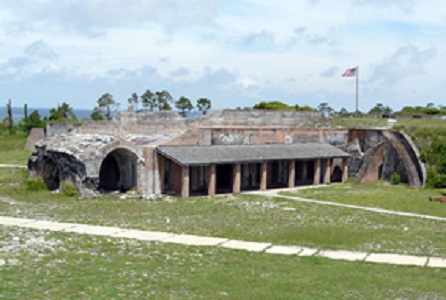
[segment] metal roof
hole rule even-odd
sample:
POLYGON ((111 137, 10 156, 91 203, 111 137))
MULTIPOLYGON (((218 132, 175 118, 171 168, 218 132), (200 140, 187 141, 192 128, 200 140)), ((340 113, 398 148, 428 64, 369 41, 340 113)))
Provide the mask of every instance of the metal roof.
POLYGON ((331 145, 323 143, 304 143, 300 144, 278 144, 256 145, 224 145, 202 146, 161 146, 156 150, 163 156, 170 159, 179 164, 185 166, 237 163, 244 163, 281 160, 300 160, 338 158, 349 158, 349 154, 331 145))

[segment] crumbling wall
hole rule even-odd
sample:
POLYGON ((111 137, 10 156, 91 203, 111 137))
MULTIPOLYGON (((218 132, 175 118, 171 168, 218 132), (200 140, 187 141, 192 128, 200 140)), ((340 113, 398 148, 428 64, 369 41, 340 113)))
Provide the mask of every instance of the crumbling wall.
POLYGON ((202 119, 201 126, 273 126, 294 127, 302 124, 311 119, 322 119, 322 113, 318 112, 279 111, 265 110, 233 110, 227 109, 225 110, 214 110, 212 111, 202 119))
POLYGON ((64 123, 52 122, 46 124, 46 136, 48 137, 52 137, 58 135, 63 135, 68 134, 74 132, 80 127, 83 126, 79 123, 64 123))

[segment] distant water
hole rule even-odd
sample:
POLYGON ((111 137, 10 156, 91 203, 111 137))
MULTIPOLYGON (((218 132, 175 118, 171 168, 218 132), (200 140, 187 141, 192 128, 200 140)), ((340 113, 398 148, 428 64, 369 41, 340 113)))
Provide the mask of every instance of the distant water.
MULTIPOLYGON (((89 119, 92 112, 92 110, 78 109, 73 109, 73 110, 78 120, 85 119, 89 119)), ((24 111, 23 107, 13 107, 12 110, 14 122, 17 122, 24 118, 24 111)), ((37 110, 43 119, 43 117, 49 117, 50 113, 50 109, 48 108, 36 108, 28 107, 28 116, 35 110, 37 110)), ((0 107, 0 121, 7 117, 7 111, 6 107, 0 107)))
MULTIPOLYGON (((78 120, 86 119, 90 119, 90 116, 93 110, 79 109, 73 109, 74 112, 78 120)), ((23 107, 13 107, 12 109, 14 122, 19 122, 24 116, 24 112, 23 107)), ((50 108, 34 108, 28 107, 28 117, 34 110, 38 110, 38 111, 42 118, 45 117, 49 117, 50 113, 50 108)), ((4 107, 0 107, 0 122, 5 118, 7 118, 7 110, 5 105, 4 107)), ((202 113, 198 111, 191 111, 186 113, 188 117, 197 117, 202 115, 202 113)))

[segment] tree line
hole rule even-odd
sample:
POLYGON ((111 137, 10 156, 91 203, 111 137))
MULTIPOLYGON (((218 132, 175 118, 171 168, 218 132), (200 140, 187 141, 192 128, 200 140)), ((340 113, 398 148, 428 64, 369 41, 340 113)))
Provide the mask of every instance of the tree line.
MULTIPOLYGON (((211 109, 212 104, 210 99, 203 97, 196 100, 195 106, 189 98, 182 96, 176 100, 168 91, 164 90, 153 92, 149 89, 140 96, 136 93, 132 93, 127 102, 132 111, 138 112, 153 111, 171 111, 173 106, 178 110, 181 115, 185 117, 187 113, 195 108, 204 115, 211 109)), ((33 128, 43 128, 47 122, 79 122, 74 112, 73 107, 66 102, 63 102, 50 110, 48 117, 42 117, 37 109, 28 115, 28 108, 26 103, 24 106, 24 116, 18 125, 19 129, 28 133, 33 128)), ((103 120, 111 120, 115 114, 119 111, 120 103, 115 100, 112 94, 106 93, 97 99, 96 104, 90 116, 91 119, 96 121, 103 120)), ((1 125, 7 127, 10 132, 14 133, 18 129, 14 126, 12 110, 12 102, 10 98, 6 104, 7 116, 1 125)))
MULTIPOLYGON (((207 98, 200 98, 196 100, 196 106, 194 106, 191 100, 185 96, 181 96, 179 99, 175 100, 169 92, 165 90, 153 92, 149 89, 139 96, 137 93, 133 93, 127 100, 129 108, 137 112, 148 111, 172 111, 172 105, 174 105, 181 115, 185 117, 189 111, 193 110, 196 107, 198 111, 205 115, 211 109, 211 100, 207 98), (138 109, 139 105, 141 105, 141 109, 138 109)), ((91 117, 92 120, 112 120, 112 110, 118 111, 119 103, 116 102, 110 93, 106 93, 97 99, 97 105, 93 110, 91 117)))
POLYGON ((301 106, 297 104, 293 105, 289 105, 280 101, 262 101, 251 107, 245 107, 244 110, 252 109, 275 110, 284 110, 307 111, 317 111, 322 112, 325 117, 339 117, 353 115, 375 114, 382 115, 389 115, 393 114, 406 115, 446 115, 446 106, 440 105, 436 107, 434 103, 429 103, 425 106, 405 106, 400 110, 395 111, 390 107, 381 103, 378 103, 367 112, 350 112, 344 107, 337 111, 330 106, 327 102, 323 102, 314 108, 307 105, 301 106))
MULTIPOLYGON (((126 102, 132 111, 138 112, 153 111, 171 111, 173 105, 182 116, 186 116, 188 112, 195 108, 204 115, 211 109, 211 100, 207 98, 198 98, 195 106, 189 98, 182 96, 176 101, 168 91, 164 90, 153 92, 148 88, 143 94, 132 93, 126 102)), ((73 109, 68 103, 63 102, 55 107, 50 109, 49 117, 42 117, 36 109, 28 116, 27 104, 24 105, 24 117, 19 124, 24 131, 28 132, 34 127, 44 127, 47 122, 76 122, 78 121, 73 109)), ((356 115, 362 115, 362 112, 350 112, 346 109, 342 108, 338 111, 334 110, 327 102, 320 103, 316 108, 306 105, 289 105, 277 100, 275 101, 261 101, 253 106, 243 108, 244 110, 251 109, 276 110, 284 110, 305 111, 309 112, 316 111, 322 112, 325 117, 338 117, 356 115)), ((368 114, 375 114, 388 115, 392 114, 423 115, 446 115, 446 106, 429 103, 425 106, 404 106, 400 111, 395 111, 390 107, 381 103, 378 103, 368 111, 368 114)), ((94 108, 90 116, 92 120, 111 120, 114 114, 119 111, 120 103, 116 101, 110 93, 105 93, 97 99, 97 104, 94 108)), ((14 129, 12 111, 12 103, 10 99, 6 104, 8 116, 3 123, 10 131, 14 129)), ((236 109, 243 109, 239 107, 236 109)))

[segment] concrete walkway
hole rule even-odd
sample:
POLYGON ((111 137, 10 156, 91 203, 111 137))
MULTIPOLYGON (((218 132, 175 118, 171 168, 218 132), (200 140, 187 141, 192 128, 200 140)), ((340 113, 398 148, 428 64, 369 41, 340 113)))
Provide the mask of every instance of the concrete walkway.
POLYGON ((115 227, 97 226, 82 224, 53 222, 49 221, 8 217, 0 216, 0 225, 11 226, 51 231, 103 236, 133 239, 152 242, 152 241, 197 246, 211 246, 255 252, 262 252, 270 254, 283 255, 312 256, 317 256, 335 260, 354 261, 359 261, 383 264, 403 265, 407 265, 436 268, 446 268, 446 258, 421 256, 414 256, 394 254, 372 253, 360 252, 344 250, 328 250, 298 246, 292 246, 274 245, 270 243, 262 242, 254 242, 214 237, 210 237, 182 234, 176 234, 167 232, 145 231, 115 227))
POLYGON ((9 164, 8 164, 0 164, 0 168, 29 168, 25 165, 9 164))
POLYGON ((319 200, 308 199, 295 196, 291 196, 279 194, 280 192, 285 191, 292 192, 294 189, 284 189, 282 190, 256 191, 247 193, 248 194, 253 194, 265 196, 282 198, 294 201, 301 202, 323 205, 335 206, 345 208, 355 209, 383 214, 386 214, 399 216, 419 218, 431 220, 440 221, 446 222, 446 218, 428 215, 389 210, 380 208, 361 206, 355 205, 345 204, 334 202, 319 200))

